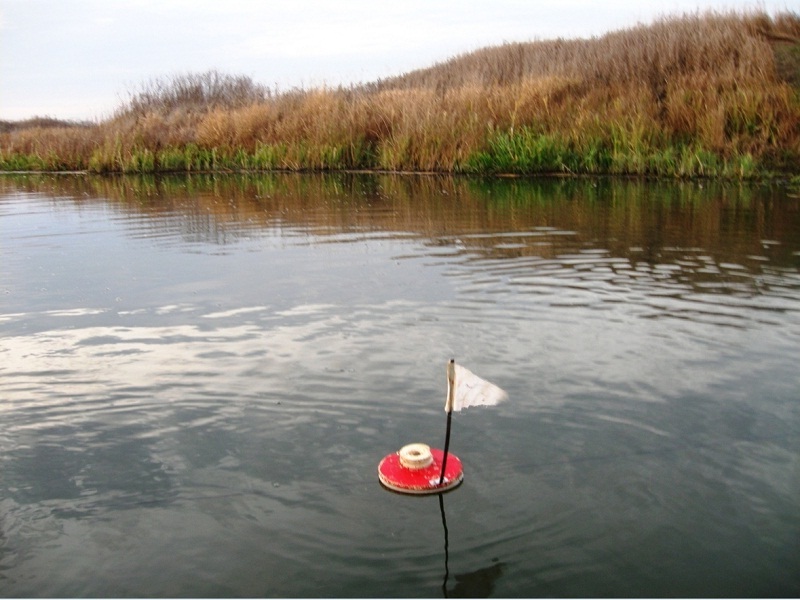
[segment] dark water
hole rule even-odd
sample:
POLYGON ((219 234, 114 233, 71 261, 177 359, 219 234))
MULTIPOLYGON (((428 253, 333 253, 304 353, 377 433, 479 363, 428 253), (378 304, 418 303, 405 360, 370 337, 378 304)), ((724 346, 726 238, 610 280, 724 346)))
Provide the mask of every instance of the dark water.
POLYGON ((0 182, 0 594, 4 596, 404 596, 797 596, 800 589, 800 199, 785 189, 731 185, 594 181, 491 181, 383 176, 283 176, 162 179, 4 176, 0 182), (455 414, 451 448, 464 462, 465 483, 444 497, 407 497, 382 490, 375 473, 380 458, 409 442, 444 443, 445 362, 451 357, 509 391, 507 404, 455 414))

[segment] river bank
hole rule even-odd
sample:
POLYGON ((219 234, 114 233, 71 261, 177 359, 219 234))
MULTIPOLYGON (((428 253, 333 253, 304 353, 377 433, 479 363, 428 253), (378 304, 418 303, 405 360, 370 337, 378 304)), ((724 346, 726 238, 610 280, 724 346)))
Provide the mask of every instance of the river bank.
POLYGON ((800 15, 709 13, 672 17, 587 40, 557 40, 510 44, 479 50, 406 75, 347 88, 272 90, 243 77, 214 72, 181 75, 142 84, 109 119, 96 123, 66 123, 40 118, 0 127, 0 170, 76 171, 129 173, 286 170, 297 171, 358 170, 487 174, 611 174, 748 179, 771 174, 798 175, 800 162, 800 15))

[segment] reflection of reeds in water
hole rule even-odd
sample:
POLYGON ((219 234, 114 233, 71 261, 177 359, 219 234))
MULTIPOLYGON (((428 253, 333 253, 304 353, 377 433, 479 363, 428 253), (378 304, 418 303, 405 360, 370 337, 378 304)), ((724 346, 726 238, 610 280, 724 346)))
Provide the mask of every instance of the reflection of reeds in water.
POLYGON ((285 246, 358 244, 368 252, 389 253, 394 263, 411 265, 420 261, 444 270, 470 303, 492 303, 504 295, 514 294, 522 308, 534 297, 538 306, 582 306, 624 302, 627 309, 649 317, 674 313, 677 303, 697 319, 712 318, 718 323, 740 326, 739 314, 752 314, 752 309, 763 309, 764 318, 770 318, 770 311, 791 310, 800 287, 798 274, 800 200, 747 186, 730 184, 559 179, 533 180, 483 180, 445 176, 271 174, 261 176, 213 175, 160 177, 12 176, 0 177, 0 197, 23 190, 50 197, 53 204, 73 203, 90 210, 97 208, 124 228, 125 234, 157 245, 190 247, 203 253, 233 253, 265 243, 285 246))
POLYGON ((69 128, 32 120, 27 126, 0 133, 0 169, 84 169, 120 172, 299 169, 378 169, 402 171, 642 173, 679 176, 710 175, 749 177, 765 167, 795 170, 800 156, 800 110, 796 99, 799 76, 800 20, 796 14, 708 14, 670 18, 589 40, 563 40, 510 44, 482 50, 406 75, 348 89, 319 89, 272 92, 244 79, 211 72, 152 82, 131 97, 113 118, 96 125, 69 128))
MULTIPOLYGON (((320 241, 337 235, 336 240, 380 235, 421 237, 432 247, 465 247, 489 259, 546 256, 600 246, 615 256, 628 256, 634 248, 637 258, 655 263, 675 249, 704 249, 728 263, 765 253, 763 240, 789 239, 800 229, 798 199, 765 197, 749 186, 728 184, 663 182, 557 179, 531 180, 483 180, 444 176, 270 174, 266 175, 202 175, 157 177, 7 176, 0 179, 0 193, 21 189, 81 203, 103 202, 131 215, 147 217, 140 227, 175 227, 176 219, 195 241, 219 242, 265 229, 304 233, 320 241)), ((790 244, 777 244, 770 247, 771 261, 795 266, 796 257, 790 244)))

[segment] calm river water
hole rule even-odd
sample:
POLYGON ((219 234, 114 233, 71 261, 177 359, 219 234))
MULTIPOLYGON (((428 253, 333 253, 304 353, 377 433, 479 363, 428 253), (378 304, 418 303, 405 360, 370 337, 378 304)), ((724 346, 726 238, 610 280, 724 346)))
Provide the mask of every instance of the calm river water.
POLYGON ((177 178, 93 178, 82 176, 2 176, 0 182, 0 594, 4 596, 267 596, 272 597, 767 596, 800 594, 800 200, 783 188, 606 180, 483 180, 372 175, 197 176, 177 178), (413 441, 444 445, 445 362, 452 358, 507 390, 510 400, 496 408, 474 408, 454 415, 451 449, 464 463, 465 481, 444 496, 410 497, 383 490, 377 479, 380 458, 413 441))

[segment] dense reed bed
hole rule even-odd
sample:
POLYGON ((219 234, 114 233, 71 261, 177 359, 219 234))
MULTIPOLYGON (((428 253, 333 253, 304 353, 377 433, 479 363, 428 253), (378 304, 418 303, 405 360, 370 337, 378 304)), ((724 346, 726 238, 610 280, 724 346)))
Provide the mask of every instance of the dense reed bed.
POLYGON ((406 75, 352 87, 281 91, 270 90, 247 79, 212 72, 149 82, 133 93, 111 118, 93 125, 32 122, 27 126, 0 127, 0 168, 7 169, 59 170, 74 169, 102 172, 134 172, 279 169, 292 170, 364 169, 482 173, 600 173, 751 178, 769 172, 798 173, 800 162, 800 15, 789 13, 770 15, 759 13, 694 14, 668 18, 589 40, 557 40, 507 44, 470 53, 406 75))

